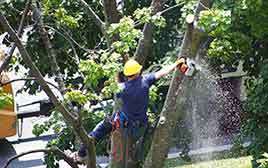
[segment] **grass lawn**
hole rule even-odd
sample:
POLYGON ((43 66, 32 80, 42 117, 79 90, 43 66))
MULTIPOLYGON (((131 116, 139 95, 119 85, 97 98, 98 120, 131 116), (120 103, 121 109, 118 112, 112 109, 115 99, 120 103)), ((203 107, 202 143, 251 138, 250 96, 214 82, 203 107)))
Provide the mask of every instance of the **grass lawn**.
POLYGON ((252 157, 250 156, 243 156, 245 157, 233 158, 222 159, 209 161, 204 161, 193 163, 183 162, 182 160, 178 159, 173 159, 166 161, 165 168, 251 168, 251 161, 252 157))

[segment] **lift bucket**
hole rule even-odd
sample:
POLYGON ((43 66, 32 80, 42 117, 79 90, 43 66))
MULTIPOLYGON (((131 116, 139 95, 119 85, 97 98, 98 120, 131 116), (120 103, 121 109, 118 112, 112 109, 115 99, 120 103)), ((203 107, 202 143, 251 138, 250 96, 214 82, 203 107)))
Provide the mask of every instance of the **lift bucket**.
MULTIPOLYGON (((10 105, 6 105, 6 106, 1 108, 0 111, 0 139, 3 138, 15 135, 16 133, 16 126, 17 116, 15 108, 14 100, 13 98, 13 103, 10 105)), ((9 94, 13 96, 12 85, 10 84, 6 84, 8 85, 4 85, 2 88, 4 92, 5 93, 9 94)))

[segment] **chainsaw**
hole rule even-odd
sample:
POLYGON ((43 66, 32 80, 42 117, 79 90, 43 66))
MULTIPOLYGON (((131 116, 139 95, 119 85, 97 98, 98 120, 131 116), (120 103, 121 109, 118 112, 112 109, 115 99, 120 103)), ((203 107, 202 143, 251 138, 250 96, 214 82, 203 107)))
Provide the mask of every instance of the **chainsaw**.
POLYGON ((181 62, 183 63, 178 64, 178 66, 179 70, 187 76, 193 76, 197 70, 201 70, 199 66, 197 65, 195 61, 189 58, 186 58, 182 57, 178 60, 183 59, 185 59, 181 62))

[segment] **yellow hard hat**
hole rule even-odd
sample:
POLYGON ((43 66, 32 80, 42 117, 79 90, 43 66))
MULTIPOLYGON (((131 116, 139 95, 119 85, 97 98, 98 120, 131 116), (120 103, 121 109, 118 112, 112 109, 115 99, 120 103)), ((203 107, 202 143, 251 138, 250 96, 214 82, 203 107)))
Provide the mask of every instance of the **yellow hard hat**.
POLYGON ((132 59, 131 59, 127 61, 124 66, 124 71, 123 71, 125 76, 130 76, 135 74, 139 72, 142 68, 142 66, 136 61, 132 59))

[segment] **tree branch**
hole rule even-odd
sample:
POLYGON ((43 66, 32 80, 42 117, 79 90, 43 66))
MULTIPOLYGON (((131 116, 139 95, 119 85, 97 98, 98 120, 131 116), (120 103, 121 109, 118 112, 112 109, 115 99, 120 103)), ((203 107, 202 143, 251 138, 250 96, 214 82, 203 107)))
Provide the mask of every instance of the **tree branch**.
MULTIPOLYGON (((180 3, 165 9, 161 11, 157 12, 157 14, 163 15, 173 10, 174 9, 178 8, 179 7, 185 3, 186 2, 182 2, 180 3)), ((136 22, 135 24, 135 28, 139 27, 144 24, 140 22, 136 22)), ((151 16, 157 15, 155 14, 151 16)))
POLYGON ((67 31, 62 28, 60 29, 64 32, 63 33, 59 30, 49 25, 44 25, 44 27, 48 28, 53 30, 62 36, 67 40, 73 43, 78 47, 86 52, 90 54, 100 54, 98 53, 96 52, 98 51, 91 49, 87 49, 82 46, 75 40, 73 38, 67 31))
POLYGON ((197 9, 195 12, 195 16, 197 20, 198 14, 199 16, 200 11, 204 10, 208 10, 211 6, 213 3, 213 1, 211 0, 199 0, 198 4, 197 9))
POLYGON ((47 28, 52 30, 61 36, 66 40, 67 40, 71 47, 73 51, 75 59, 74 59, 77 65, 78 65, 80 61, 76 50, 74 44, 73 46, 73 41, 70 36, 69 34, 64 33, 64 34, 55 28, 52 27, 47 25, 43 25, 44 28, 47 28))
POLYGON ((49 154, 47 153, 52 153, 58 156, 66 162, 73 168, 79 168, 77 164, 78 163, 75 163, 73 159, 69 157, 62 151, 58 148, 57 147, 54 147, 46 149, 41 149, 33 150, 25 152, 22 153, 12 157, 8 160, 3 168, 8 168, 8 167, 13 160, 14 162, 14 160, 19 158, 20 157, 30 154, 34 153, 38 153, 42 152, 45 153, 49 154))
MULTIPOLYGON (((35 78, 21 78, 19 79, 10 80, 10 81, 4 83, 0 83, 0 85, 1 87, 5 85, 7 85, 14 82, 21 81, 38 80, 35 78)), ((45 82, 52 86, 56 89, 60 91, 60 88, 55 85, 52 83, 48 81, 45 82)))
POLYGON ((56 78, 55 80, 58 84, 62 94, 64 94, 65 86, 59 66, 56 59, 56 53, 50 41, 49 36, 47 31, 44 27, 42 14, 42 10, 40 2, 37 0, 36 0, 34 4, 34 13, 37 18, 41 18, 36 22, 38 22, 37 24, 38 30, 45 47, 47 51, 49 60, 52 65, 51 64, 51 69, 53 72, 56 78))
POLYGON ((161 13, 159 14, 162 15, 172 10, 182 6, 185 2, 180 2, 182 3, 179 3, 175 5, 165 9, 157 13, 161 13))
POLYGON ((84 8, 85 8, 89 15, 93 20, 96 25, 100 28, 103 34, 105 33, 105 24, 93 10, 84 0, 79 0, 81 3, 83 7, 84 8))
MULTIPOLYGON (((104 8, 105 23, 105 27, 106 29, 113 23, 117 23, 119 22, 121 17, 119 12, 117 10, 116 0, 102 0, 104 8)), ((108 46, 111 46, 111 44, 119 39, 119 38, 118 34, 116 34, 111 37, 105 32, 105 34, 104 34, 107 40, 108 44, 108 46)))
POLYGON ((24 62, 30 69, 30 73, 34 76, 41 87, 46 93, 55 106, 61 113, 68 123, 70 123, 77 134, 83 143, 86 145, 88 153, 88 158, 90 162, 89 161, 88 167, 92 168, 96 168, 96 155, 94 143, 94 140, 88 136, 86 131, 79 120, 77 120, 76 116, 75 116, 67 110, 65 106, 60 102, 52 91, 47 84, 42 75, 38 69, 33 62, 27 51, 22 44, 20 40, 0 10, 0 23, 5 31, 8 32, 11 38, 15 43, 19 50, 24 62))
MULTIPOLYGON (((21 19, 17 34, 18 34, 19 38, 22 35, 23 31, 22 32, 24 25, 24 23, 26 19, 26 17, 30 8, 31 2, 31 0, 28 0, 26 3, 26 5, 21 19)), ((10 61, 15 50, 16 46, 13 42, 12 45, 12 46, 10 51, 8 55, 4 60, 0 67, 0 75, 4 69, 6 69, 10 61)))
MULTIPOLYGON (((140 39, 136 50, 134 56, 136 61, 137 60, 140 64, 144 65, 146 59, 149 55, 151 53, 150 51, 152 47, 152 42, 153 28, 153 24, 151 23, 146 23, 143 28, 143 31, 144 37, 140 39)), ((166 1, 167 0, 153 0, 150 6, 153 10, 153 14, 154 14, 161 10, 162 6, 166 1)))

